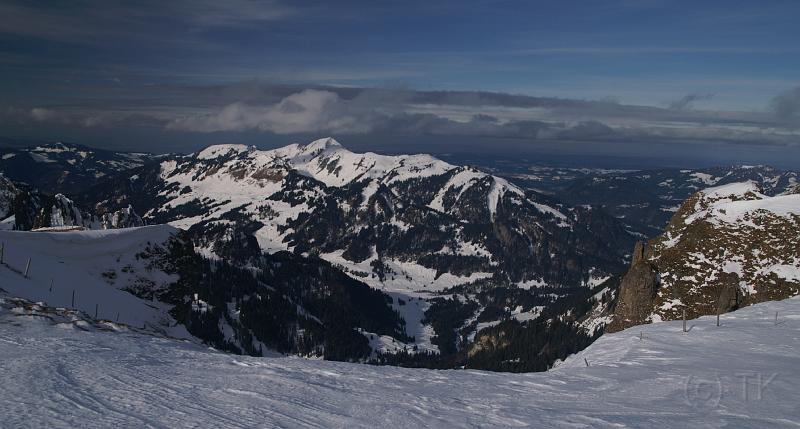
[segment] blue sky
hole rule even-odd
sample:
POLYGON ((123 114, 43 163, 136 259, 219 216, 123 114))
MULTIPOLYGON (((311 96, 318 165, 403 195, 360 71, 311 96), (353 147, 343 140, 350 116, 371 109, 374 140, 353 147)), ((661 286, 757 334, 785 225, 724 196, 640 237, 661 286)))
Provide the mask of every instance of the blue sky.
MULTIPOLYGON (((134 149, 189 150, 219 140, 267 145, 331 134, 346 143, 350 135, 354 141, 443 140, 471 139, 467 146, 478 149, 482 138, 512 139, 520 149, 591 149, 597 152, 646 152, 647 143, 666 152, 723 145, 747 158, 767 144, 777 153, 797 155, 800 73, 800 1, 562 1, 324 2, 236 1, 30 2, 1 0, 0 33, 0 136, 71 140, 134 149)), ((449 142, 447 151, 460 149, 449 142)))

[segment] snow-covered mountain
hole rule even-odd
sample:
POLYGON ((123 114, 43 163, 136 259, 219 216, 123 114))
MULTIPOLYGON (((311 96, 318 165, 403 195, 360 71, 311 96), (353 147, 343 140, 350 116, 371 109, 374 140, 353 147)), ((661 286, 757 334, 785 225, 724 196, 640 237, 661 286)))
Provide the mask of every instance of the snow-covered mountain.
MULTIPOLYGON (((611 319, 625 255, 634 245, 628 227, 598 208, 567 205, 471 167, 456 166, 426 155, 391 156, 350 152, 331 138, 269 150, 237 145, 215 145, 195 154, 154 157, 140 166, 124 165, 121 172, 93 179, 89 186, 73 195, 48 195, 6 179, 0 207, 11 207, 16 222, 3 222, 18 229, 79 227, 114 228, 162 222, 185 230, 181 252, 220 261, 234 270, 251 270, 289 287, 287 266, 307 273, 308 291, 334 278, 343 291, 370 286, 386 293, 372 298, 383 302, 378 324, 348 323, 362 333, 337 340, 355 347, 338 358, 368 357, 381 362, 434 367, 465 366, 515 371, 545 370, 552 362, 588 345, 611 319), (313 274, 314 267, 324 267, 328 275, 313 274)), ((669 198, 746 175, 759 177, 756 200, 792 199, 784 195, 797 186, 792 174, 758 167, 729 169, 723 174, 666 171, 645 179, 642 172, 604 172, 605 176, 658 182, 658 188, 671 189, 669 198)), ((252 293, 251 285, 239 290, 208 294, 213 312, 195 333, 200 339, 239 353, 260 354, 260 349, 237 336, 253 337, 253 319, 241 318, 237 306, 252 293)), ((286 327, 301 313, 323 320, 319 309, 352 305, 329 299, 332 305, 309 309, 321 303, 301 304, 303 311, 279 317, 281 325, 263 337, 297 329, 286 327)), ((680 269, 667 268, 624 279, 618 313, 630 306, 625 292, 631 283, 653 282, 680 269)), ((284 352, 323 355, 316 347, 325 342, 324 331, 308 344, 260 341, 284 352)), ((629 324, 646 322, 677 297, 650 306, 642 317, 622 316, 629 324)), ((711 220, 680 224, 706 233, 711 220)), ((763 275, 770 268, 756 260, 748 270, 763 275)), ((721 241, 689 238, 686 246, 721 241)), ((691 255, 712 250, 676 247, 691 255)), ((196 291, 178 287, 180 296, 191 298, 196 291)), ((672 295, 674 287, 664 284, 659 296, 672 295)), ((730 277, 710 269, 703 278, 730 277)), ((164 296, 163 302, 176 308, 183 304, 164 296)), ((664 237, 680 236, 677 227, 667 231, 664 237)), ((784 297, 761 292, 759 300, 784 297)), ((689 261, 686 270, 698 270, 698 261, 689 261)), ((758 301, 739 297, 733 305, 758 301)), ((693 217, 704 217, 699 208, 692 206, 693 217)), ((723 206, 712 213, 728 213, 731 209, 723 206)), ((194 262, 201 272, 209 262, 194 262)), ((735 249, 743 243, 724 241, 735 249)), ((189 321, 173 314, 178 324, 189 321)), ((718 261, 731 270, 731 261, 718 261)), ((601 180, 597 186, 615 187, 601 180)), ((781 257, 794 253, 779 250, 781 257)), ((758 282, 748 277, 739 281, 758 282)))
MULTIPOLYGON (((596 325, 587 330, 578 324, 605 279, 622 269, 625 255, 634 240, 615 219, 595 209, 569 207, 534 192, 526 192, 504 180, 469 167, 455 166, 426 155, 390 156, 352 153, 330 138, 309 143, 265 151, 239 145, 217 145, 188 156, 164 156, 139 167, 90 181, 84 190, 71 195, 46 195, 33 191, 25 198, 18 198, 15 229, 62 228, 66 227, 109 228, 165 223, 187 230, 186 238, 198 254, 246 269, 261 268, 266 254, 289 250, 298 258, 322 258, 352 278, 386 292, 394 310, 403 316, 406 331, 397 335, 390 328, 367 336, 376 359, 390 363, 444 367, 461 366, 471 359, 465 352, 480 331, 503 322, 516 323, 514 329, 535 331, 536 340, 548 341, 550 319, 571 314, 561 338, 580 338, 567 347, 553 346, 547 355, 532 355, 510 368, 494 366, 493 358, 480 360, 494 369, 524 370, 545 369, 555 360, 586 344, 599 332, 596 325), (416 351, 439 352, 448 358, 420 359, 416 351), (535 326, 526 322, 539 318, 535 326)), ((223 328, 206 331, 205 340, 223 328)))
POLYGON ((288 250, 303 254, 315 254, 339 266, 352 275, 384 290, 437 291, 462 285, 523 286, 547 284, 557 286, 579 285, 619 270, 632 238, 614 219, 592 209, 568 207, 542 195, 524 191, 505 180, 468 167, 458 167, 425 155, 387 156, 370 153, 352 153, 331 138, 265 151, 239 145, 215 145, 193 155, 167 158, 158 165, 137 170, 134 175, 107 182, 75 200, 111 211, 130 204, 150 223, 167 223, 184 229, 203 230, 208 252, 223 257, 218 244, 234 231, 256 238, 260 251, 288 250))
POLYGON ((726 311, 757 302, 779 299, 800 294, 800 194, 790 193, 769 197, 757 182, 748 181, 709 188, 695 194, 685 202, 675 214, 665 232, 645 245, 638 246, 631 269, 622 281, 614 322, 609 329, 615 330, 643 323, 681 318, 684 310, 689 317, 726 311))
POLYGON ((61 193, 70 194, 83 190, 97 179, 114 175, 143 165, 152 159, 151 155, 143 153, 113 152, 70 143, 45 143, 25 148, 0 148, 0 171, 15 181, 24 183, 50 194, 61 193))
MULTIPOLYGON (((508 320, 543 341, 550 335, 548 320, 563 314, 570 314, 560 338, 576 339, 550 348, 552 354, 530 355, 508 370, 546 369, 551 362, 590 342, 600 331, 579 325, 585 311, 591 310, 599 284, 621 270, 634 239, 617 220, 600 210, 584 207, 570 207, 535 192, 524 191, 505 180, 469 167, 455 166, 426 155, 390 156, 351 152, 332 139, 322 139, 304 145, 296 144, 273 150, 262 150, 240 145, 216 145, 192 155, 166 157, 122 175, 100 181, 85 192, 72 196, 78 205, 96 213, 114 212, 130 205, 148 223, 166 223, 186 230, 197 252, 245 267, 257 265, 263 254, 288 250, 296 255, 322 258, 353 278, 391 295, 417 342, 407 346, 379 336, 372 348, 388 353, 410 349, 438 351, 447 356, 433 363, 424 356, 378 356, 389 363, 444 367, 460 366, 470 359, 465 350, 481 330, 508 320), (542 317, 535 326, 525 322, 542 317), (560 313, 542 310, 557 307, 560 313)), ((494 365, 494 359, 481 359, 482 365, 494 365)))
POLYGON ((608 335, 549 372, 529 374, 505 374, 476 371, 435 371, 382 366, 370 366, 292 358, 259 358, 222 354, 197 345, 144 334, 110 321, 98 322, 73 312, 53 309, 0 295, 0 414, 8 427, 78 427, 141 426, 188 427, 192 426, 239 427, 539 427, 562 428, 679 427, 794 428, 798 419, 796 388, 800 383, 797 367, 800 303, 797 298, 754 305, 723 316, 720 328, 710 316, 692 320, 690 332, 682 333, 681 322, 663 322, 608 335))

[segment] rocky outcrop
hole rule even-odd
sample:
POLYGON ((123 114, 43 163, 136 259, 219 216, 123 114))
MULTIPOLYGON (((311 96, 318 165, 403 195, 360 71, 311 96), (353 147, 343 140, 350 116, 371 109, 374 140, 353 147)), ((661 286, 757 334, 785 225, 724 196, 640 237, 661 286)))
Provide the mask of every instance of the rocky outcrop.
POLYGON ((111 229, 137 227, 145 225, 140 216, 136 213, 131 205, 120 209, 112 213, 106 213, 100 216, 98 221, 101 229, 111 229))
POLYGON ((144 226, 146 224, 130 205, 111 212, 94 212, 86 211, 72 200, 63 194, 45 195, 37 191, 32 191, 22 188, 18 188, 8 211, 7 215, 13 215, 12 229, 23 230, 82 229, 114 229, 144 226))
POLYGON ((634 266, 639 262, 645 260, 647 256, 647 243, 642 241, 637 241, 635 245, 632 257, 631 265, 634 266))
POLYGON ((664 233, 646 244, 638 243, 634 250, 631 268, 622 280, 613 320, 605 331, 612 332, 632 326, 656 321, 681 319, 685 313, 688 318, 727 312, 742 306, 769 300, 783 299, 800 293, 800 247, 796 243, 800 233, 800 195, 790 194, 767 197, 755 182, 744 182, 713 188, 694 194, 678 210, 664 233))
POLYGON ((473 344, 472 343, 467 351, 467 357, 472 358, 483 352, 502 349, 508 347, 510 341, 506 338, 506 334, 504 331, 500 331, 495 335, 492 333, 488 333, 478 336, 473 344))
POLYGON ((619 287, 617 304, 612 322, 606 328, 606 332, 615 332, 633 326, 646 323, 650 315, 657 296, 659 281, 657 267, 646 259, 647 244, 643 242, 637 242, 634 251, 631 267, 622 279, 619 287))

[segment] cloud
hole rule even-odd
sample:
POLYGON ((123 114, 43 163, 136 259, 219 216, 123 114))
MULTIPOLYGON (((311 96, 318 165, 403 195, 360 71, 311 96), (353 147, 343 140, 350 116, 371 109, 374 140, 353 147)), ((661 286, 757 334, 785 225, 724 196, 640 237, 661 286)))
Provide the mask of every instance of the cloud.
POLYGON ((168 124, 168 129, 201 132, 240 131, 260 130, 278 134, 327 133, 353 134, 386 133, 413 135, 483 135, 509 137, 525 137, 536 138, 539 130, 548 127, 543 123, 532 121, 518 121, 504 122, 494 116, 482 114, 471 115, 465 120, 458 121, 440 114, 414 112, 409 109, 410 93, 387 90, 370 90, 357 93, 346 99, 331 91, 308 89, 289 95, 272 105, 258 105, 239 102, 227 105, 215 112, 178 118, 168 124))
POLYGON ((43 108, 34 108, 30 110, 30 116, 35 120, 41 122, 53 120, 57 118, 58 114, 54 110, 43 108))
POLYGON ((800 90, 787 91, 773 101, 774 113, 705 111, 692 109, 690 103, 710 96, 702 94, 690 94, 671 104, 670 108, 627 105, 608 100, 579 100, 472 91, 417 91, 401 88, 342 88, 322 86, 306 87, 252 81, 231 85, 187 87, 181 86, 157 86, 142 88, 132 97, 123 96, 110 102, 106 98, 84 99, 82 104, 53 107, 14 108, 0 113, 0 120, 88 128, 126 127, 199 134, 237 133, 285 135, 374 135, 378 141, 385 136, 455 136, 469 138, 485 137, 537 141, 605 143, 610 142, 637 145, 664 142, 712 144, 791 146, 800 141, 797 127, 786 119, 799 115, 800 90))
POLYGON ((695 101, 709 100, 714 97, 714 94, 701 94, 693 93, 685 96, 678 100, 668 103, 668 108, 674 110, 683 110, 690 109, 695 101))
MULTIPOLYGON (((420 93, 404 90, 378 90, 349 88, 342 90, 305 89, 288 95, 272 103, 263 104, 235 102, 213 112, 180 117, 168 123, 168 129, 204 133, 228 131, 243 132, 254 130, 279 134, 347 134, 490 137, 535 140, 596 142, 626 142, 638 144, 645 142, 714 142, 762 145, 793 145, 797 136, 791 133, 777 133, 730 118, 721 118, 715 123, 704 118, 694 124, 685 122, 691 115, 672 116, 677 122, 655 120, 664 109, 647 108, 639 112, 645 119, 647 112, 656 112, 647 120, 627 120, 615 123, 586 117, 597 116, 604 106, 613 111, 636 111, 634 106, 621 106, 606 102, 584 102, 573 100, 543 99, 503 94, 465 92, 461 93, 420 93), (581 112, 583 119, 575 120, 572 114, 562 112, 581 112), (527 105, 535 108, 518 108, 527 105)), ((688 95, 673 110, 683 110, 694 100, 706 97, 701 95, 688 95)))
POLYGON ((771 104, 771 108, 778 118, 789 121, 800 119, 800 86, 792 89, 788 90, 772 99, 771 104))
POLYGON ((260 130, 273 132, 277 134, 287 134, 317 132, 337 132, 358 134, 370 131, 369 123, 361 120, 365 112, 350 112, 349 104, 343 101, 334 92, 309 89, 287 96, 276 104, 269 106, 250 105, 243 103, 231 103, 215 113, 179 118, 167 125, 169 129, 206 132, 260 130))

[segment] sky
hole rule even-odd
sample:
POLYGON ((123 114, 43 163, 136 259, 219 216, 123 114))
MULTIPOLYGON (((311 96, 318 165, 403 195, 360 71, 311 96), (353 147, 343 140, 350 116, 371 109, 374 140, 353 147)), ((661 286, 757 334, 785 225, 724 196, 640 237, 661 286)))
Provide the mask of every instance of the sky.
POLYGON ((321 1, 175 0, 37 2, 0 0, 0 138, 8 144, 40 139, 69 141, 107 148, 159 152, 189 152, 213 143, 246 143, 268 148, 330 135, 352 149, 404 152, 621 157, 701 163, 768 163, 788 167, 800 160, 800 1, 676 1, 654 0, 566 1, 321 1))

